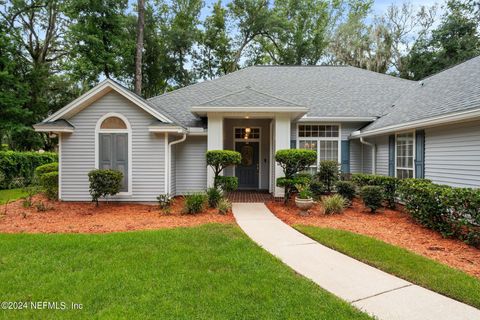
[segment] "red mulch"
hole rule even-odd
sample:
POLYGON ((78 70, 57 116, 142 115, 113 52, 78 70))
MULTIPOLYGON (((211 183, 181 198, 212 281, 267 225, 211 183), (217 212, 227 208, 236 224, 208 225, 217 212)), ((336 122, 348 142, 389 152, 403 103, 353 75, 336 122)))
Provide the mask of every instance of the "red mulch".
POLYGON ((80 202, 56 202, 48 201, 40 196, 35 196, 34 202, 42 201, 48 207, 48 211, 40 212, 34 206, 30 208, 23 208, 21 200, 8 204, 5 215, 5 205, 0 205, 0 232, 7 233, 100 233, 158 229, 162 228, 185 227, 194 226, 209 223, 234 223, 233 214, 220 215, 216 209, 208 209, 204 212, 194 215, 187 215, 181 214, 183 203, 183 198, 175 198, 171 209, 171 213, 167 215, 161 211, 157 205, 112 202, 108 204, 102 201, 97 208, 94 203, 80 202))
POLYGON ((285 207, 282 202, 269 202, 265 204, 279 218, 290 225, 299 224, 347 230, 356 233, 371 236, 391 244, 399 246, 453 267, 480 278, 480 250, 454 239, 445 239, 439 233, 424 227, 415 222, 407 213, 401 211, 384 209, 375 214, 372 214, 356 199, 351 207, 341 214, 331 215, 324 215, 320 204, 316 204, 309 212, 309 216, 300 216, 298 208, 292 203, 285 207))

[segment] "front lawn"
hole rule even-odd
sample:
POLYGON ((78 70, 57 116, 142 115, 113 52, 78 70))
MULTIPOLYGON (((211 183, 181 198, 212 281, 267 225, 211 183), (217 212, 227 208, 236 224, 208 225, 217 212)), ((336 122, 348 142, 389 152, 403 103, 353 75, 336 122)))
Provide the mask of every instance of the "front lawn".
POLYGON ((391 245, 379 240, 366 236, 353 233, 348 231, 333 229, 301 225, 296 225, 295 228, 315 240, 327 246, 384 271, 398 276, 406 280, 466 303, 478 308, 480 308, 480 280, 465 273, 411 252, 405 249, 391 245))
POLYGON ((146 318, 163 319, 370 319, 369 317, 297 274, 256 245, 234 225, 209 224, 200 227, 124 233, 91 234, 0 234, 0 296, 3 301, 42 301, 74 303, 82 304, 82 310, 8 310, 0 311, 6 318, 63 318, 142 319, 146 318))
POLYGON ((22 189, 7 189, 5 190, 0 190, 0 204, 3 204, 7 202, 8 201, 13 201, 21 198, 27 195, 26 194, 22 189))

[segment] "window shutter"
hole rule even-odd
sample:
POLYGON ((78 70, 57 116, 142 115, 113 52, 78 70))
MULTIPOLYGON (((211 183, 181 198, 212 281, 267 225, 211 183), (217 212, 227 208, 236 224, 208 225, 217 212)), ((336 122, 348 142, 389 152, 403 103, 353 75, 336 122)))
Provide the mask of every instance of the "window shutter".
POLYGON ((296 140, 290 140, 290 149, 296 149, 296 140))
POLYGON ((417 132, 416 130, 415 143, 415 178, 424 178, 425 172, 425 131, 423 130, 418 130, 417 132))
POLYGON ((389 138, 389 159, 388 164, 389 168, 388 173, 389 171, 389 176, 395 176, 395 135, 390 135, 389 138))
POLYGON ((344 140, 342 141, 341 142, 341 169, 342 173, 350 173, 350 141, 348 140, 344 140))

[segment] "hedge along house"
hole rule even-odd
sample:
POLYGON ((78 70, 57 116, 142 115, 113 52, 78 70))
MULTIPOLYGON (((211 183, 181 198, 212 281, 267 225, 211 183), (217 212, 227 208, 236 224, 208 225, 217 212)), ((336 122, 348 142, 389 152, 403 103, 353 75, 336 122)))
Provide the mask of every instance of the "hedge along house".
POLYGON ((127 201, 154 201, 157 195, 165 193, 176 195, 203 190, 213 183, 213 173, 206 167, 205 154, 207 150, 228 149, 242 153, 242 164, 224 171, 224 175, 238 176, 240 189, 267 190, 276 196, 283 196, 283 190, 275 186, 276 178, 282 176, 282 169, 273 161, 276 149, 303 148, 317 150, 318 162, 309 169, 314 172, 322 160, 337 160, 343 172, 358 173, 373 173, 403 177, 426 177, 436 182, 458 186, 480 187, 480 68, 480 56, 418 82, 406 80, 347 66, 258 66, 246 68, 211 81, 206 81, 145 100, 111 80, 104 81, 34 127, 37 131, 58 133, 59 137, 60 179, 60 199, 67 201, 90 201, 87 173, 94 168, 113 168, 124 172, 123 190, 115 199, 127 201))

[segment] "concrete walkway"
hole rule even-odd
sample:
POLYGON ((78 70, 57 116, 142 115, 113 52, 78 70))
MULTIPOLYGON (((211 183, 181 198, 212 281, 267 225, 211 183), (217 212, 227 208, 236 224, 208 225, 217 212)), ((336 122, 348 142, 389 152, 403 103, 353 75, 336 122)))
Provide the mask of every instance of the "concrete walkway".
POLYGON ((277 257, 297 272, 310 279, 326 290, 349 302, 360 309, 381 319, 435 320, 480 319, 480 310, 428 290, 386 273, 324 246, 295 230, 274 216, 263 203, 233 203, 233 213, 239 225, 246 233, 250 237, 262 247, 277 257))

